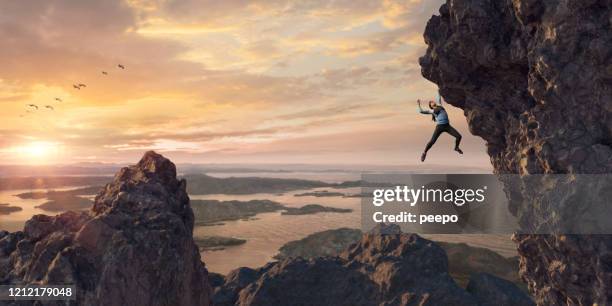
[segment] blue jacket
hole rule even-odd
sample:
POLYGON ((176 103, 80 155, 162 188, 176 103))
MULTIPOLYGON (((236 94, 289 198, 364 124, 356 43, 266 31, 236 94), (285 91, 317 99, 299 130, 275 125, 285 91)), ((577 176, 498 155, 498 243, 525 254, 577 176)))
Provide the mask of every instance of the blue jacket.
POLYGON ((422 114, 429 114, 433 116, 437 125, 449 124, 449 120, 448 115, 446 111, 441 105, 442 105, 442 101, 440 96, 438 96, 438 105, 435 106, 433 110, 426 110, 422 109, 419 104, 419 109, 418 111, 422 114))

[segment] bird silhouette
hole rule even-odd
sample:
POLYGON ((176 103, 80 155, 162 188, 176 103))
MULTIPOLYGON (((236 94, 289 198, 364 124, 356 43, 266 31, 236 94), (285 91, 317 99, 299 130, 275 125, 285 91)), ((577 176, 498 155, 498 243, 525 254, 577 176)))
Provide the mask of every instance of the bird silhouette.
POLYGON ((55 110, 54 109, 52 106, 48 105, 47 105, 44 107, 51 110, 55 110))
POLYGON ((104 71, 100 72, 105 75, 108 75, 108 72, 104 71))
POLYGON ((87 87, 85 84, 81 83, 80 83, 76 86, 81 87, 87 87))
POLYGON ((82 89, 78 86, 79 85, 74 84, 73 83, 73 88, 77 89, 78 90, 82 89))
POLYGON ((125 66, 121 64, 118 64, 117 67, 121 69, 125 69, 125 66))
POLYGON ((34 108, 37 110, 40 108, 36 105, 34 104, 29 104, 26 106, 34 108))
POLYGON ((55 100, 59 102, 63 102, 64 101, 60 98, 57 98, 56 96, 55 100))

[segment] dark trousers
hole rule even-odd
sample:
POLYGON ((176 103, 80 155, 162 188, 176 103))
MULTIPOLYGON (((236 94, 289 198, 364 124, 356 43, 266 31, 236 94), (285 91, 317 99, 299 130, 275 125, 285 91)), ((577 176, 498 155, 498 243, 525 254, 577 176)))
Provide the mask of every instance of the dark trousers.
POLYGON ((426 146, 425 151, 426 152, 433 146, 441 134, 444 132, 448 133, 456 138, 455 143, 455 148, 459 148, 459 145, 462 138, 461 134, 449 124, 439 124, 441 125, 436 125, 436 127, 430 141, 428 142, 426 146))

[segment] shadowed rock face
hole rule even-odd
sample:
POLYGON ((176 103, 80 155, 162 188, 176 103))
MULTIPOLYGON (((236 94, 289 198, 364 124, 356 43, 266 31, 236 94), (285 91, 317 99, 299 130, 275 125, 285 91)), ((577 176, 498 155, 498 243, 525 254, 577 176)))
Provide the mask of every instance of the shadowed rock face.
MULTIPOLYGON (((193 215, 185 189, 186 181, 177 179, 174 163, 153 152, 147 152, 138 164, 122 169, 115 177, 97 196, 92 210, 87 213, 68 212, 54 217, 38 215, 27 221, 23 232, 4 234, 0 239, 0 284, 76 284, 78 305, 210 305, 210 286, 208 282, 208 275, 192 237, 193 215)), ((61 304, 56 302, 44 302, 49 305, 61 304)))
MULTIPOLYGON (((442 5, 439 16, 433 16, 428 23, 424 35, 428 47, 427 52, 420 60, 423 76, 439 85, 441 94, 447 102, 464 110, 471 132, 486 140, 488 153, 498 174, 599 174, 612 172, 612 43, 611 21, 612 2, 605 0, 536 1, 532 0, 454 0, 442 5)), ((612 303, 612 237, 602 235, 575 235, 571 236, 517 235, 516 239, 521 257, 521 273, 540 305, 590 305, 594 303, 605 305, 612 303)), ((506 185, 512 211, 523 225, 535 221, 571 217, 577 204, 572 199, 572 186, 580 185, 580 179, 570 182, 556 180, 544 182, 534 179, 527 185, 506 185), (553 203, 545 198, 557 190, 569 190, 568 195, 553 203), (553 215, 547 205, 553 205, 558 214, 553 215)), ((591 187, 594 194, 603 194, 609 183, 591 187)), ((588 211, 589 201, 580 201, 582 211, 588 211)))
POLYGON ((453 280, 448 272, 448 262, 444 250, 433 242, 422 238, 414 234, 402 234, 396 226, 363 235, 360 240, 351 246, 338 257, 321 257, 308 260, 300 258, 291 258, 268 264, 260 269, 240 268, 229 273, 223 281, 218 281, 214 289, 214 302, 216 306, 235 305, 382 305, 390 306, 395 305, 472 305, 521 306, 532 305, 531 300, 514 285, 487 274, 486 281, 475 280, 473 294, 461 288, 453 280), (389 233, 381 236, 381 232, 389 233), (498 298, 490 298, 496 294, 498 298))

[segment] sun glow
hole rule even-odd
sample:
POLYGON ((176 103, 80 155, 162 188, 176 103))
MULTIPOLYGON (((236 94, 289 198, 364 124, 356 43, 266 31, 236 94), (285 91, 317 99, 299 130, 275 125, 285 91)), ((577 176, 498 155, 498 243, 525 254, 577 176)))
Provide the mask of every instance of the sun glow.
POLYGON ((26 163, 37 164, 46 163, 56 158, 59 153, 60 148, 59 144, 54 142, 40 141, 35 141, 30 143, 25 144, 13 148, 11 153, 17 158, 21 160, 26 163))

